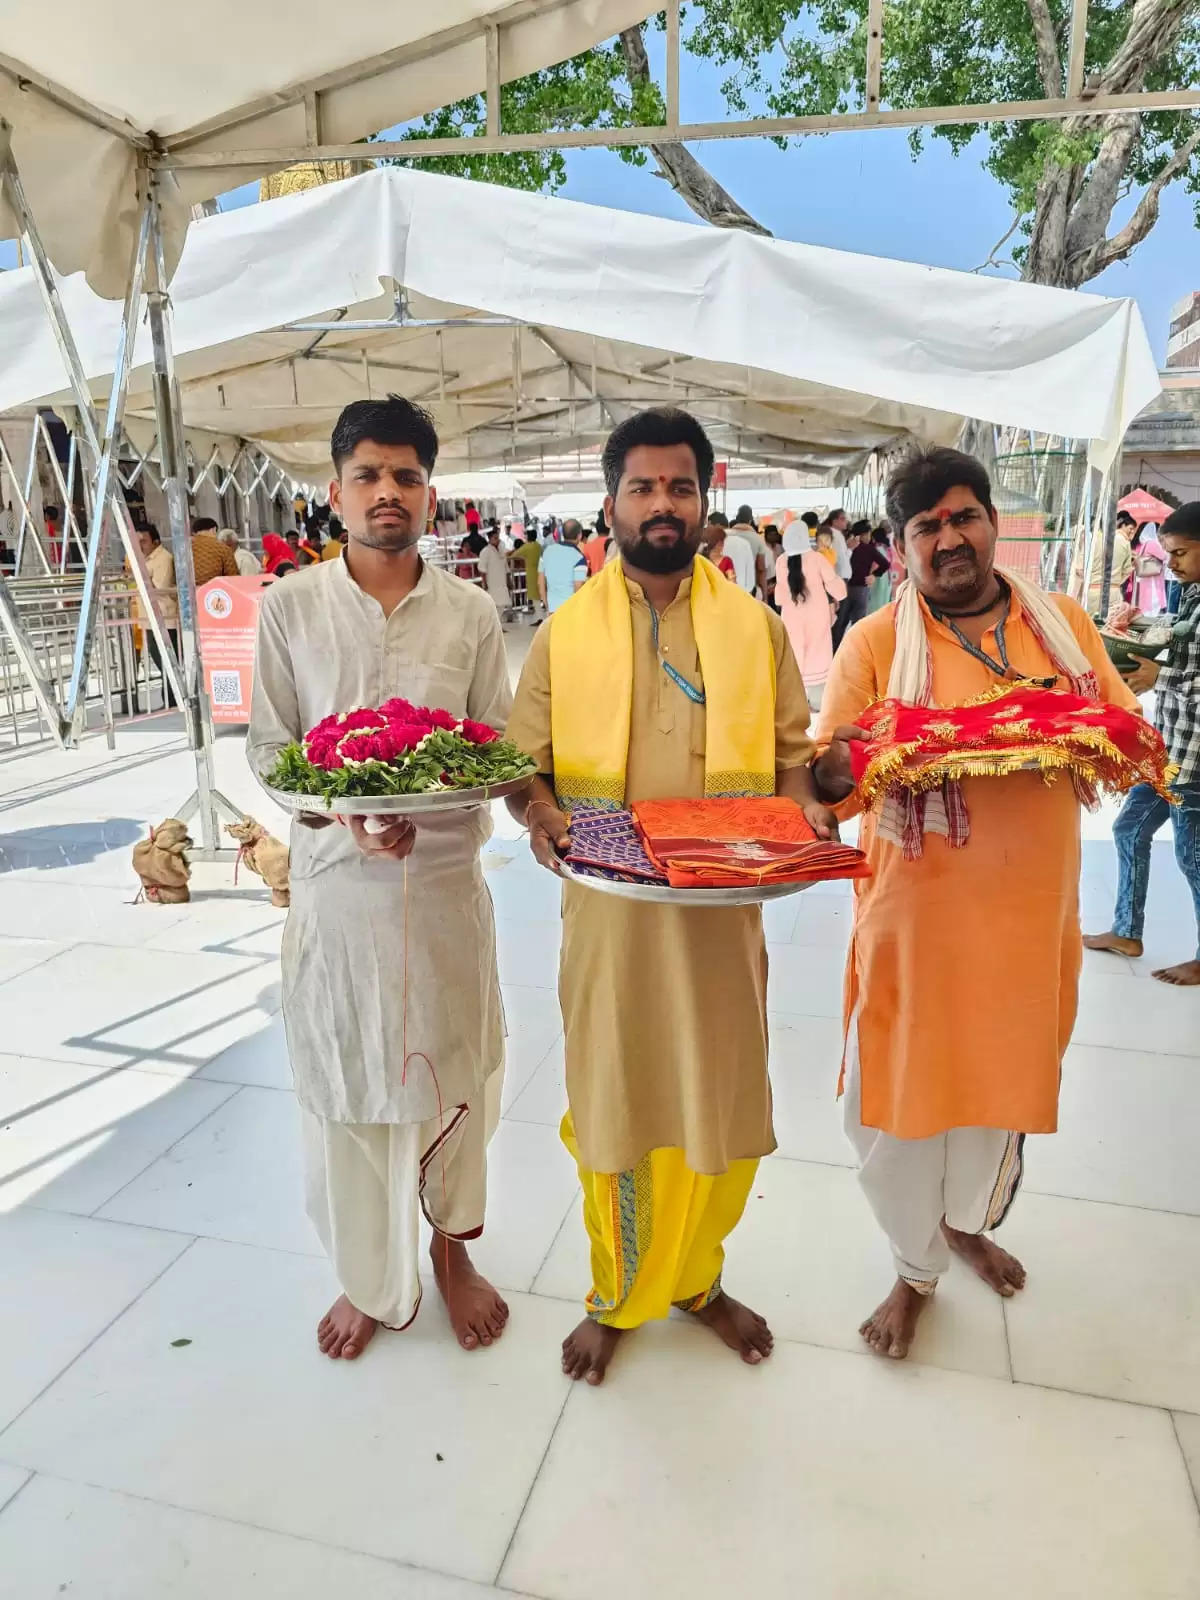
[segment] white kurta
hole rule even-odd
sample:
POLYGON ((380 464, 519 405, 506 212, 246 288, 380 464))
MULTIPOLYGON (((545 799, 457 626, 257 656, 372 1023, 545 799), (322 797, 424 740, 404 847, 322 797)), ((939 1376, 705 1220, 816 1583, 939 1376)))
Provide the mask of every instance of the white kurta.
MULTIPOLYGON (((503 1022, 496 967, 494 919, 478 856, 492 829, 487 808, 475 807, 420 821, 408 863, 367 859, 341 825, 315 830, 294 822, 291 832, 291 903, 282 949, 283 1014, 297 1093, 304 1108, 327 1120, 352 1123, 422 1123, 473 1099, 503 1060, 503 1022)), ((496 607, 478 588, 426 565, 414 590, 390 616, 352 580, 344 558, 304 569, 269 587, 261 607, 247 759, 261 780, 281 749, 329 714, 377 704, 396 695, 503 728, 512 705, 507 663, 496 607)))

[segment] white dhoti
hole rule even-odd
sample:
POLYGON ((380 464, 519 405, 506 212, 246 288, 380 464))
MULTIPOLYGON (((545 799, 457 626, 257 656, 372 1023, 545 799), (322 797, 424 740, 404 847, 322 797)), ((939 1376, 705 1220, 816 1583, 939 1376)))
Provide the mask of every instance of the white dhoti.
POLYGON ((1022 1177, 1024 1135, 986 1127, 963 1127, 922 1139, 904 1139, 861 1123, 861 1089, 857 1018, 851 1019, 845 1054, 844 1129, 859 1159, 859 1181, 875 1216, 890 1241, 899 1277, 921 1293, 930 1294, 949 1264, 950 1251, 941 1226, 943 1219, 953 1229, 972 1234, 995 1229, 1006 1218, 1022 1177))
POLYGON ((347 1123, 326 1120, 301 1107, 304 1149, 307 1212, 333 1265, 344 1293, 356 1308, 392 1328, 403 1328, 411 1322, 420 1306, 419 1227, 421 1213, 439 1233, 461 1240, 479 1237, 484 1223, 486 1192, 486 1148, 499 1121, 503 1072, 497 1069, 473 1101, 445 1108, 444 1116, 426 1122, 397 1124, 347 1123))

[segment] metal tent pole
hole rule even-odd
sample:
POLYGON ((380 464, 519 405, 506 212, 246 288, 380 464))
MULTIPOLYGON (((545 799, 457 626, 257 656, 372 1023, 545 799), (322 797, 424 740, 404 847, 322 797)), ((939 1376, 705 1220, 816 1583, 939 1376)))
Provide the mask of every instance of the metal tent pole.
MULTIPOLYGON (((80 354, 65 313, 54 272, 29 205, 11 149, 11 127, 0 118, 0 184, 24 238, 41 297, 69 380, 94 488, 100 481, 109 443, 115 456, 107 475, 106 497, 119 530, 147 622, 160 647, 164 672, 181 698, 182 684, 154 588, 149 581, 129 511, 115 470, 116 430, 102 444, 98 421, 80 354)), ((65 716, 46 673, 42 670, 9 591, 0 577, 0 619, 27 674, 43 718, 59 745, 75 743, 81 731, 85 677, 80 680, 75 703, 69 697, 65 716)), ((139 297, 127 297, 122 326, 120 359, 130 363, 139 297)), ((76 657, 86 664, 93 646, 94 612, 90 621, 81 613, 77 632, 76 657)), ((93 498, 90 546, 96 547, 104 519, 104 507, 93 498)), ((28 488, 23 505, 23 520, 28 517, 28 488)), ((120 386, 114 373, 114 390, 120 386)))
POLYGON ((179 392, 174 366, 159 189, 160 175, 152 169, 148 174, 148 211, 150 243, 146 275, 146 295, 153 353, 153 388, 162 485, 167 505, 177 589, 184 689, 181 699, 189 741, 195 756, 196 788, 176 814, 184 821, 199 816, 200 845, 192 856, 205 860, 231 859, 237 852, 221 847, 220 815, 240 823, 243 814, 215 788, 212 753, 213 730, 203 683, 188 499, 188 470, 179 392))

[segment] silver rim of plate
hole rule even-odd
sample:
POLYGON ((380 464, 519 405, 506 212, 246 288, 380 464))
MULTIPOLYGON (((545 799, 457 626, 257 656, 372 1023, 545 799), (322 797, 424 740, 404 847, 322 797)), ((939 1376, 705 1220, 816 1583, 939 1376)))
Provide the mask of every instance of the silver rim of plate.
POLYGON ((673 888, 668 885, 605 879, 577 872, 563 862, 559 862, 559 874, 569 881, 598 892, 641 902, 695 907, 731 907, 757 904, 794 894, 812 887, 813 880, 766 885, 744 886, 716 889, 673 888))
POLYGON ((322 796, 269 789, 270 796, 282 810, 295 814, 358 816, 406 816, 459 810, 499 799, 525 788, 532 779, 531 775, 491 785, 465 789, 444 790, 421 794, 374 796, 345 796, 328 801, 322 796))

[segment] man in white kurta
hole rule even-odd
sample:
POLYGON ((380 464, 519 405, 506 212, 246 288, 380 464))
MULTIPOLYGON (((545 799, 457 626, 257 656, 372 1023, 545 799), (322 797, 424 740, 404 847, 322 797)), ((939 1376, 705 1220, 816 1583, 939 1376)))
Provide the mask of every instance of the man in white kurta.
MULTIPOLYGON (((432 1263, 459 1340, 467 1349, 493 1341, 508 1315, 502 1299, 472 1269, 463 1241, 483 1231, 487 1140, 498 1116, 504 1039, 492 910, 478 855, 492 828, 485 807, 442 813, 373 837, 361 827, 297 820, 291 835, 291 904, 282 949, 284 1023, 303 1121, 308 1209, 345 1291, 319 1328, 319 1346, 330 1356, 355 1357, 380 1325, 401 1329, 414 1318, 420 1301, 418 1233, 421 1209, 434 1227, 432 1263)), ((368 431, 340 466, 341 508, 351 537, 341 559, 311 566, 274 584, 263 597, 247 756, 261 780, 282 748, 328 715, 400 697, 503 728, 512 704, 503 638, 495 606, 478 588, 422 563, 405 526, 423 528, 433 425, 406 402, 358 402, 365 412, 342 430, 342 446, 368 431), (413 433, 418 449, 395 442, 413 433)))

